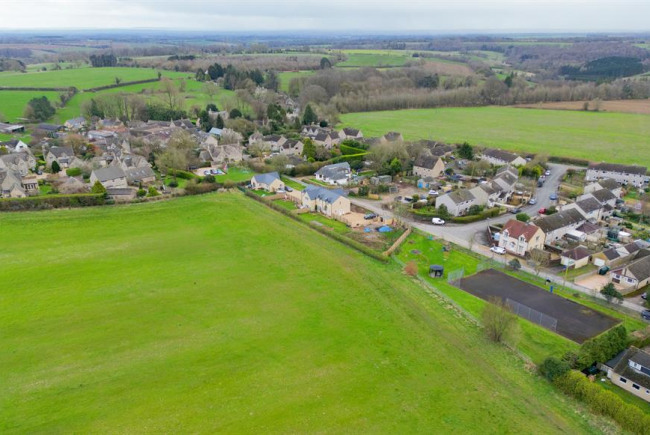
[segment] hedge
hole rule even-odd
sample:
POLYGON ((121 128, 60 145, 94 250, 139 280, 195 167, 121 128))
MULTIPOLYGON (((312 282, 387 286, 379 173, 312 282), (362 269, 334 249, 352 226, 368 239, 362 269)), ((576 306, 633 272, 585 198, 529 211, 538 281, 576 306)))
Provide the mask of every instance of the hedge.
POLYGON ((75 94, 77 91, 77 89, 73 87, 11 87, 1 86, 0 91, 40 91, 44 92, 46 91, 51 92, 49 91, 58 92, 68 92, 74 89, 75 94))
POLYGON ((70 168, 66 169, 66 175, 71 177, 78 176, 82 174, 82 172, 81 168, 76 168, 70 168))
POLYGON ((189 180, 197 178, 200 178, 195 174, 193 173, 188 171, 178 170, 172 170, 168 175, 177 177, 178 178, 189 180))
POLYGON ((570 372, 556 378, 553 384, 566 394, 586 403, 593 412, 612 418, 624 429, 637 434, 646 434, 650 435, 650 415, 645 414, 642 410, 635 406, 626 402, 613 392, 606 390, 590 381, 581 372, 575 371, 568 371, 570 372))
POLYGON ((598 336, 584 342, 581 346, 575 358, 567 356, 566 359, 574 359, 573 368, 582 369, 589 367, 595 362, 600 361, 607 361, 609 360, 628 347, 629 343, 626 329, 624 325, 619 325, 598 336))
POLYGON ((369 153, 365 152, 363 153, 351 154, 338 156, 327 161, 326 164, 333 164, 343 162, 349 162, 358 160, 362 160, 364 156, 365 156, 369 153))
POLYGON ((85 89, 84 92, 94 92, 121 87, 140 84, 150 83, 159 81, 158 77, 157 78, 142 80, 137 81, 121 82, 118 84, 114 84, 103 86, 93 88, 85 89))
POLYGON ((0 211, 17 211, 40 210, 45 210, 57 208, 67 208, 76 207, 97 206, 112 203, 106 199, 104 194, 78 194, 74 195, 53 195, 18 198, 10 198, 0 199, 0 211))
POLYGON ((369 151, 354 147, 342 144, 339 146, 342 154, 345 155, 364 155, 369 153, 367 152, 369 151))
POLYGON ((388 262, 389 258, 354 240, 337 233, 328 230, 322 227, 309 224, 309 223, 301 219, 289 210, 263 199, 259 196, 247 190, 240 188, 244 193, 247 196, 291 218, 292 219, 333 239, 359 251, 375 259, 384 263, 388 262))
POLYGON ((471 223, 486 219, 486 218, 498 216, 501 210, 497 207, 489 209, 482 211, 479 215, 474 215, 455 217, 450 218, 452 222, 457 223, 471 223))
POLYGON ((550 162, 557 163, 561 163, 574 165, 581 166, 588 166, 590 162, 588 160, 576 158, 559 156, 550 156, 548 160, 550 162))

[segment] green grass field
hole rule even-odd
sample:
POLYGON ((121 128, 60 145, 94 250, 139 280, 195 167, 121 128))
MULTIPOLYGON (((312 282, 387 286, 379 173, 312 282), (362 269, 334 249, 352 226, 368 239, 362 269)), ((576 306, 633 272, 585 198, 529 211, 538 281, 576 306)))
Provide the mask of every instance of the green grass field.
POLYGON ((0 113, 10 122, 17 122, 17 119, 22 117, 27 104, 31 99, 46 96, 51 103, 59 102, 59 92, 47 91, 0 91, 0 113))
POLYGON ((4 433, 109 432, 351 432, 355 433, 466 432, 513 432, 527 426, 537 433, 595 433, 598 420, 584 413, 541 378, 527 372, 521 360, 505 348, 488 343, 479 329, 404 276, 396 266, 378 263, 237 193, 204 195, 146 204, 0 215, 3 238, 0 274, 0 362, 2 377, 0 430, 4 433), (43 235, 66 233, 66 244, 58 244, 43 235))
POLYGON ((336 67, 344 68, 357 67, 397 67, 402 66, 408 61, 412 59, 411 52, 406 51, 388 50, 342 50, 347 55, 348 59, 345 61, 337 63, 336 67))
MULTIPOLYGON (((158 70, 143 68, 108 67, 106 68, 84 68, 65 70, 21 73, 17 72, 0 72, 0 86, 17 87, 69 87, 73 86, 79 89, 85 89, 114 84, 117 76, 124 82, 151 79, 157 78, 158 70)), ((163 76, 173 78, 188 77, 194 74, 160 70, 163 76)))
POLYGON ((389 131, 400 131, 406 140, 434 139, 452 143, 468 142, 475 145, 483 145, 516 151, 545 153, 550 155, 575 157, 597 161, 650 165, 650 115, 526 109, 499 107, 483 107, 479 108, 446 108, 354 113, 341 115, 342 127, 350 126, 361 129, 365 137, 380 136, 389 131))
POLYGON ((280 81, 280 90, 287 93, 289 92, 289 86, 292 79, 297 78, 304 77, 308 77, 314 74, 316 72, 309 70, 303 71, 288 71, 277 73, 280 81))

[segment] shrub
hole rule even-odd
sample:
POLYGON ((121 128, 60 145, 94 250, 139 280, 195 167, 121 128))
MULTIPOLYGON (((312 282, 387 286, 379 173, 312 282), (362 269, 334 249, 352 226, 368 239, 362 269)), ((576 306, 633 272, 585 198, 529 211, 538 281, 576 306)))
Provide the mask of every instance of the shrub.
POLYGON ((489 303, 485 304, 482 314, 482 323, 486 334, 489 339, 497 343, 506 342, 513 337, 518 324, 516 316, 501 298, 494 297, 489 300, 489 303))
POLYGON ((92 187, 91 192, 97 194, 106 194, 106 188, 98 181, 96 181, 94 185, 92 187))
POLYGON ((52 173, 59 173, 61 170, 61 168, 58 162, 55 160, 54 162, 53 160, 51 167, 52 173))
POLYGON ((173 173, 174 177, 175 177, 188 180, 199 178, 193 173, 188 171, 178 170, 174 170, 173 173))
POLYGON ((146 196, 147 192, 145 189, 141 188, 139 190, 138 188, 137 194, 136 192, 137 197, 142 197, 146 196))
POLYGON ((527 222, 530 220, 530 216, 528 214, 521 212, 523 213, 520 213, 516 214, 516 219, 519 221, 523 222, 527 222))
POLYGON ((514 259, 508 262, 508 266, 511 270, 515 271, 519 271, 521 268, 521 264, 518 259, 514 259))
POLYGON ((169 182, 169 186, 175 188, 179 186, 178 182, 176 178, 174 178, 169 182))
POLYGON ((66 174, 71 177, 73 177, 78 176, 82 174, 82 170, 79 168, 70 168, 66 170, 66 174))
POLYGON ((159 196, 160 194, 153 185, 148 188, 147 195, 147 196, 152 197, 159 196))
POLYGON ((613 283, 610 282, 605 285, 600 291, 600 292, 606 299, 608 303, 611 303, 612 299, 617 299, 620 303, 623 299, 623 297, 621 293, 616 290, 613 283))
POLYGON ((416 263, 414 262, 416 261, 411 261, 404 266, 404 271, 407 275, 412 276, 417 276, 418 272, 418 268, 416 263))
POLYGON ((554 381, 556 378, 565 374, 571 370, 570 364, 566 362, 555 357, 550 357, 545 359, 543 363, 538 367, 539 373, 550 381, 554 381))
POLYGON ((213 174, 212 176, 210 173, 210 175, 206 175, 202 180, 208 183, 215 183, 216 181, 216 179, 213 174))
POLYGON ((619 325, 598 336, 584 342, 581 346, 577 354, 573 359, 572 367, 578 369, 583 369, 590 366, 595 362, 603 362, 612 358, 627 347, 629 343, 627 335, 627 331, 624 325, 619 325))

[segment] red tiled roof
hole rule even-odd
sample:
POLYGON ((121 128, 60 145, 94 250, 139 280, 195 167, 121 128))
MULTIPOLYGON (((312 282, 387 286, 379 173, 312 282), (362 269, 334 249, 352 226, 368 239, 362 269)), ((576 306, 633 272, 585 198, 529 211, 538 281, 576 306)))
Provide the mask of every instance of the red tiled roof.
POLYGON ((515 219, 511 219, 504 225, 503 231, 508 231, 508 236, 514 238, 518 238, 523 235, 526 241, 530 241, 530 240, 539 229, 536 225, 526 223, 519 221, 515 219))

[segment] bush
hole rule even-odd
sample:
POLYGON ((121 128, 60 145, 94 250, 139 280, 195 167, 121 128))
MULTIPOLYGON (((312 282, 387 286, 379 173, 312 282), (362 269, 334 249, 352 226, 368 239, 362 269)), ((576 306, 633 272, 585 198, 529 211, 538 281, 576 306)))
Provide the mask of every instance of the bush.
POLYGON ((544 361, 538 368, 540 374, 550 381, 554 381, 556 378, 565 374, 571 370, 571 366, 567 362, 554 357, 548 357, 544 361))
POLYGON ((106 193, 106 188, 98 181, 96 181, 94 185, 92 187, 91 192, 97 194, 101 194, 105 195, 106 193))
POLYGON ((12 198, 0 199, 0 211, 16 211, 39 210, 44 210, 58 208, 66 208, 103 205, 110 203, 105 198, 105 194, 78 194, 76 195, 58 195, 38 196, 22 198, 12 198))
POLYGON ((160 194, 153 185, 148 188, 147 195, 147 196, 152 197, 159 196, 160 194))
POLYGON ((140 198, 146 196, 147 192, 145 189, 141 188, 139 189, 138 190, 136 194, 138 198, 139 196, 140 198))
POLYGON ((530 220, 530 216, 528 214, 521 212, 523 213, 520 213, 516 214, 516 219, 519 221, 523 222, 527 222, 530 220))
POLYGON ((550 156, 548 160, 549 162, 556 163, 561 163, 580 166, 588 166, 590 161, 583 159, 569 157, 555 156, 554 156, 550 156))
POLYGON ((82 170, 79 168, 70 168, 66 170, 66 174, 71 177, 82 175, 82 170))
POLYGON ((198 176, 193 173, 188 171, 178 170, 173 170, 173 177, 189 180, 198 178, 198 176))
POLYGON ((206 175, 203 179, 204 182, 211 183, 215 183, 216 181, 216 179, 213 174, 212 176, 210 173, 210 175, 206 175))
POLYGON ((572 367, 580 370, 590 366, 595 362, 602 362, 607 361, 615 356, 620 352, 628 347, 629 343, 626 329, 624 325, 619 325, 598 336, 584 342, 581 346, 573 362, 572 367))
POLYGON ((508 266, 511 270, 515 271, 519 271, 521 268, 521 264, 518 259, 514 259, 508 262, 508 266))
POLYGON ((168 185, 173 188, 179 187, 178 186, 179 184, 176 178, 173 178, 169 183, 168 185))
POLYGON ((418 268, 416 263, 414 262, 416 261, 411 261, 404 266, 404 271, 407 275, 412 276, 417 276, 418 272, 418 268))

